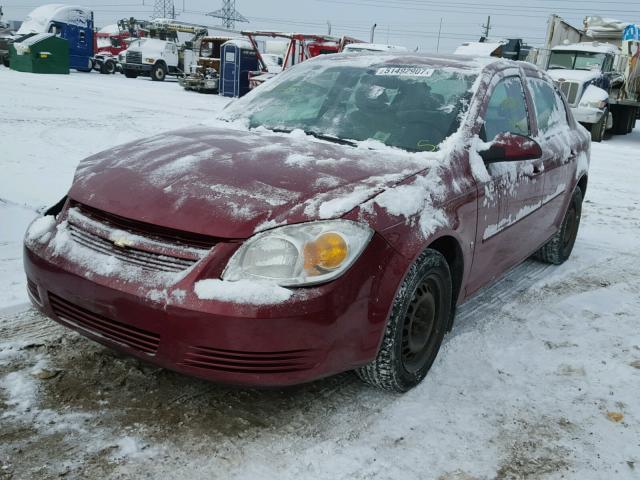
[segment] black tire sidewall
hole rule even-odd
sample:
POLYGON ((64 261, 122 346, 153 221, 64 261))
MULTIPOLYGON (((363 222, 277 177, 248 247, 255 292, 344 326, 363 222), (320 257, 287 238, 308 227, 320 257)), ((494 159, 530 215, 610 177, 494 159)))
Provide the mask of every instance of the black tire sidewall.
POLYGON ((564 261, 569 258, 574 247, 580 225, 582 201, 582 193, 579 187, 576 187, 573 193, 561 228, 560 235, 561 242, 564 238, 566 229, 570 227, 568 224, 569 214, 572 208, 576 210, 576 215, 575 222, 577 223, 574 235, 570 242, 570 244, 567 249, 561 244, 560 249, 561 249, 560 254, 563 262, 564 261))
POLYGON ((435 360, 448 325, 451 308, 451 301, 452 289, 450 272, 445 258, 436 251, 428 251, 427 255, 423 254, 421 262, 411 269, 404 281, 401 289, 401 293, 394 302, 393 321, 397 323, 394 334, 394 365, 397 384, 400 390, 405 391, 418 384, 426 375, 435 360), (436 337, 422 367, 414 372, 409 372, 403 364, 402 353, 403 328, 406 320, 407 311, 420 283, 430 276, 437 280, 439 293, 437 301, 438 314, 436 319, 435 330, 432 334, 436 337))
POLYGON ((156 64, 153 68, 151 75, 152 80, 157 81, 162 81, 164 80, 166 76, 166 72, 165 67, 161 64, 156 64))

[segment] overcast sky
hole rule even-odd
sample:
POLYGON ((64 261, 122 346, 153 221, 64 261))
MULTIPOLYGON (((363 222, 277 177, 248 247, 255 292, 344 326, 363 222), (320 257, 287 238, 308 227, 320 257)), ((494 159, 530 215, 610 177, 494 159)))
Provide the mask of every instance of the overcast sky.
MULTIPOLYGON (((548 15, 554 12, 578 27, 586 15, 600 15, 640 23, 640 1, 539 0, 526 2, 522 5, 520 0, 436 0, 432 1, 420 0, 237 0, 236 9, 251 21, 245 24, 237 24, 235 28, 292 31, 308 33, 328 33, 327 21, 331 22, 333 35, 347 34, 368 41, 371 25, 377 23, 374 42, 402 45, 413 49, 417 47, 422 51, 436 51, 439 27, 442 20, 439 50, 444 53, 450 53, 464 41, 478 41, 489 14, 491 18, 490 38, 523 38, 533 45, 539 45, 543 42, 548 15)), ((134 16, 145 20, 152 16, 155 0, 56 0, 55 3, 80 4, 93 8, 97 27, 113 23, 120 18, 134 16)), ((174 0, 174 6, 180 20, 212 26, 220 24, 220 20, 203 15, 221 7, 222 0, 174 0)), ((44 3, 36 0, 0 0, 0 5, 4 6, 5 20, 21 20, 34 8, 44 3)))

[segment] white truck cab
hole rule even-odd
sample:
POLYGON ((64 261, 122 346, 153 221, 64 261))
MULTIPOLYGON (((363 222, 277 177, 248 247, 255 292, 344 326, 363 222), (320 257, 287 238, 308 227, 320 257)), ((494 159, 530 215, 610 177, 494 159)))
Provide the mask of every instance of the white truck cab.
POLYGON ((197 64, 194 51, 184 48, 179 48, 175 42, 150 38, 140 38, 131 43, 124 56, 123 70, 127 78, 135 78, 139 75, 150 76, 153 81, 163 81, 167 75, 181 75, 186 72, 190 72, 197 64))

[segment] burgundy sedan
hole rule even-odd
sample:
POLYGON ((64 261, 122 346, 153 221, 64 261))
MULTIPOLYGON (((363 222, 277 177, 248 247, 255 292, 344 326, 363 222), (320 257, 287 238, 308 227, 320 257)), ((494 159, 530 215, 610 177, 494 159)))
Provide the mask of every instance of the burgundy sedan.
POLYGON ((218 382, 268 386, 295 384, 353 369, 366 382, 389 390, 405 391, 422 381, 433 362, 446 332, 451 329, 456 306, 530 256, 559 265, 569 257, 576 237, 587 183, 590 144, 588 133, 575 122, 565 101, 546 74, 530 64, 494 59, 406 54, 342 55, 313 59, 287 71, 226 108, 221 119, 211 125, 165 133, 100 153, 81 162, 68 195, 28 228, 24 259, 31 302, 52 319, 94 340, 163 367, 218 382))

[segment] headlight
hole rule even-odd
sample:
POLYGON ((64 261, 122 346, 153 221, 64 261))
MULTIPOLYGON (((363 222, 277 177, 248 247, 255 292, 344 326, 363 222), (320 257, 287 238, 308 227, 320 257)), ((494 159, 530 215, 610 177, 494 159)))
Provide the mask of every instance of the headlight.
POLYGON ((145 58, 145 63, 154 63, 155 61, 155 59, 153 58, 145 58))
POLYGON ((349 220, 332 220, 285 226, 258 234, 248 240, 233 255, 223 273, 222 278, 227 281, 236 281, 242 279, 268 280, 281 286, 299 286, 317 284, 337 278, 349 268, 362 252, 372 237, 373 231, 367 226, 349 220))

